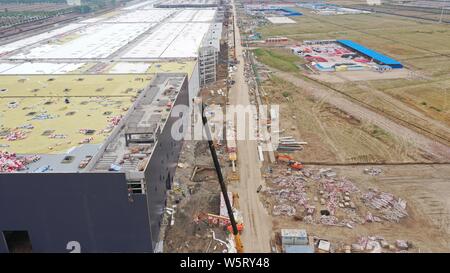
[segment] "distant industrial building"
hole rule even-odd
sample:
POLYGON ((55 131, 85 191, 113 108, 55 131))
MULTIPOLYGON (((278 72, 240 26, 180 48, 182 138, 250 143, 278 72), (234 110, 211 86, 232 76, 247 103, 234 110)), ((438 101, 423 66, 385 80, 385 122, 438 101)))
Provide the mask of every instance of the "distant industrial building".
POLYGON ((386 65, 391 67, 392 68, 403 68, 403 65, 399 62, 393 59, 368 48, 364 47, 364 46, 350 40, 337 40, 338 43, 359 53, 368 58, 381 65, 386 65))

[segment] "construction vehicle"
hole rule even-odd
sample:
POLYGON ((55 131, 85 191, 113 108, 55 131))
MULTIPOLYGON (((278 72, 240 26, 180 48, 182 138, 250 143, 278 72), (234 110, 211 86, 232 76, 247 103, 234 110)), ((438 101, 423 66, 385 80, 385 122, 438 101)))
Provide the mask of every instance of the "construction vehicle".
MULTIPOLYGON (((244 253, 244 248, 241 241, 240 236, 239 228, 236 222, 230 201, 228 196, 228 192, 225 184, 220 165, 215 148, 209 127, 205 112, 206 105, 202 103, 202 122, 205 128, 206 136, 208 140, 208 143, 218 178, 222 193, 227 209, 232 230, 232 234, 234 235, 235 244, 237 253, 244 253)), ((240 229, 242 230, 243 225, 240 229)))
POLYGON ((303 164, 299 162, 295 161, 291 160, 293 161, 289 161, 288 164, 288 165, 291 169, 300 170, 304 168, 303 164))
POLYGON ((290 156, 285 154, 277 154, 276 157, 277 161, 285 162, 288 163, 290 161, 294 160, 293 157, 290 156))
POLYGON ((288 155, 284 154, 277 154, 276 157, 277 161, 280 162, 285 162, 291 168, 296 170, 300 170, 304 168, 303 164, 299 162, 294 160, 294 158, 288 155))

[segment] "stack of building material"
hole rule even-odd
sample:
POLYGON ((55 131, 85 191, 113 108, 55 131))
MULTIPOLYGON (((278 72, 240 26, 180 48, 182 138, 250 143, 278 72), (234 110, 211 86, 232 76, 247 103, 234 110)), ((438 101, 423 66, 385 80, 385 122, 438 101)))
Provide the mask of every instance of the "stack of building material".
POLYGON ((23 131, 18 130, 16 131, 11 132, 4 138, 8 141, 14 141, 24 139, 27 137, 26 133, 23 131))
POLYGON ((0 173, 9 173, 16 172, 21 170, 26 169, 26 165, 37 161, 41 158, 40 157, 36 155, 19 157, 14 153, 4 152, 0 151, 0 173))
POLYGON ((232 122, 228 121, 226 125, 226 135, 227 147, 227 151, 230 153, 235 153, 236 151, 236 136, 235 129, 232 122))
POLYGON ((273 215, 277 216, 280 215, 291 216, 295 215, 296 211, 297 210, 293 207, 285 204, 280 204, 282 205, 277 205, 273 207, 273 215))
MULTIPOLYGON (((229 216, 225 201, 223 194, 220 194, 220 216, 224 216, 227 217, 229 216)), ((227 192, 228 198, 229 199, 231 204, 233 203, 233 196, 232 192, 227 192)))
POLYGON ((364 173, 372 176, 377 176, 382 173, 382 170, 381 169, 372 167, 373 168, 368 168, 364 169, 364 173))
POLYGON ((121 119, 122 119, 122 115, 117 115, 119 116, 115 116, 108 118, 108 122, 112 125, 114 126, 118 125, 121 119))
POLYGON ((279 151, 288 152, 299 151, 303 149, 302 145, 306 145, 308 143, 306 142, 302 142, 296 141, 293 137, 289 136, 287 137, 280 137, 278 146, 277 150, 279 151))
POLYGON ((397 198, 393 195, 389 193, 376 191, 378 190, 371 189, 366 193, 362 196, 362 200, 370 207, 377 210, 381 213, 381 217, 389 221, 394 222, 399 222, 403 218, 407 216, 408 214, 406 210, 406 201, 402 200, 401 198, 397 198))

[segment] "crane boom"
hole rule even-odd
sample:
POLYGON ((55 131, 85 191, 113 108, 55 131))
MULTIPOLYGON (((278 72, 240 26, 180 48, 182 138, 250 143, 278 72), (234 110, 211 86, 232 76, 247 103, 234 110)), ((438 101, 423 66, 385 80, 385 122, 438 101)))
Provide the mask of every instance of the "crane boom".
POLYGON ((209 128, 206 116, 205 115, 205 104, 202 103, 202 121, 205 128, 206 135, 208 142, 209 147, 216 171, 221 189, 227 209, 234 236, 236 247, 237 253, 243 253, 243 246, 241 241, 239 232, 230 201, 228 197, 227 189, 224 181, 220 165, 218 159, 217 155, 209 128))

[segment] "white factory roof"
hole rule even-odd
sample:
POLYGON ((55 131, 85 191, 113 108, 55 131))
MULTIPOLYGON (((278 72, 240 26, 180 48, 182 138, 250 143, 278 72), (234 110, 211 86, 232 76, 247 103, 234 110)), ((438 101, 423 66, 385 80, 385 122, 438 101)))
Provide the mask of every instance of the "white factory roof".
POLYGON ((199 48, 207 44, 218 48, 221 34, 221 24, 214 22, 217 10, 213 8, 169 8, 153 8, 153 4, 160 1, 152 0, 134 5, 95 17, 85 18, 76 23, 72 23, 12 42, 0 45, 0 74, 52 74, 69 73, 73 71, 87 68, 91 72, 100 71, 107 66, 109 73, 140 73, 148 71, 151 62, 166 59, 193 58, 197 57, 199 48))
POLYGON ((172 9, 145 9, 143 10, 139 9, 135 10, 115 16, 104 21, 104 22, 117 23, 134 23, 155 22, 159 22, 176 12, 178 10, 172 9))
POLYGON ((125 62, 121 62, 114 65, 109 72, 109 73, 114 74, 118 74, 139 73, 144 73, 150 68, 151 64, 149 63, 135 62, 137 63, 125 62))
POLYGON ((74 33, 77 37, 69 42, 61 43, 57 42, 51 43, 46 43, 32 49, 11 56, 12 59, 45 59, 56 58, 61 59, 94 58, 106 58, 120 48, 125 45, 150 28, 153 24, 148 23, 130 24, 132 23, 114 24, 106 24, 102 23, 92 25, 81 29, 74 33))
POLYGON ((159 2, 159 0, 149 0, 151 1, 147 1, 143 2, 133 5, 123 8, 123 10, 133 10, 146 8, 151 7, 153 7, 153 4, 157 2, 159 2))
POLYGON ((164 23, 152 32, 149 36, 123 55, 124 58, 179 58, 196 57, 198 54, 198 49, 204 36, 207 32, 210 26, 208 23, 164 23))
POLYGON ((11 64, 13 63, 0 64, 0 74, 6 75, 25 74, 65 74, 71 72, 80 68, 86 64, 84 63, 36 63, 24 62, 26 63, 11 64))
POLYGON ((220 23, 216 23, 212 24, 203 41, 203 47, 209 46, 213 46, 216 50, 220 51, 220 42, 222 35, 222 24, 220 23))
POLYGON ((172 18, 171 18, 170 22, 208 22, 213 21, 215 16, 216 10, 214 9, 185 9, 180 12, 172 18))
POLYGON ((16 41, 5 45, 0 46, 0 56, 5 53, 25 47, 42 41, 62 34, 66 33, 70 31, 81 27, 85 25, 82 24, 70 24, 63 27, 52 30, 36 35, 16 41))

